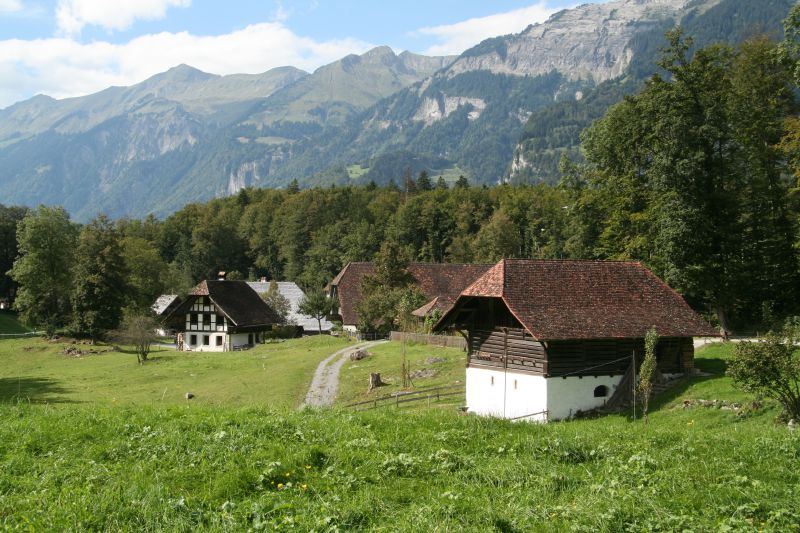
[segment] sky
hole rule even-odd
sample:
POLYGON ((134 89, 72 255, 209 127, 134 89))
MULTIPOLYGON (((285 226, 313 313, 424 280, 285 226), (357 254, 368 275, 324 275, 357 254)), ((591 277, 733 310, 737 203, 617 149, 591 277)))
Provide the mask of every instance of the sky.
POLYGON ((187 64, 213 74, 258 73, 286 64, 310 71, 352 53, 360 54, 377 45, 389 45, 398 53, 405 50, 428 55, 457 54, 489 37, 519 32, 530 24, 545 21, 551 14, 582 2, 571 0, 405 0, 401 1, 361 0, 0 0, 0 109, 40 93, 59 98, 91 94, 112 85, 131 85, 179 64, 187 64))

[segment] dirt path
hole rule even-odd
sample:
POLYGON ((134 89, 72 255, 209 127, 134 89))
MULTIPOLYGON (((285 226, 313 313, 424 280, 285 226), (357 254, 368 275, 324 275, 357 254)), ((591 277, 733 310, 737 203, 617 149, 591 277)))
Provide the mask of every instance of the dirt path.
POLYGON ((342 366, 348 359, 350 354, 357 350, 367 348, 386 341, 376 341, 372 342, 366 342, 357 344, 338 351, 323 360, 317 367, 305 400, 302 406, 323 407, 332 405, 338 392, 339 374, 342 366))

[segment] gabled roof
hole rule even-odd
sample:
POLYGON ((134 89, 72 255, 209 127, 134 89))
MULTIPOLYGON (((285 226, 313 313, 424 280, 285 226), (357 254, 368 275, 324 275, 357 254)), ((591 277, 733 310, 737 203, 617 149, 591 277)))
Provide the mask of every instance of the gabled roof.
POLYGON ((275 313, 245 281, 223 280, 207 280, 200 283, 189 292, 189 296, 184 303, 175 310, 172 314, 179 314, 187 312, 197 296, 208 296, 221 312, 237 327, 267 326, 280 323, 280 319, 275 313))
MULTIPOLYGON (((319 327, 316 319, 306 315, 300 314, 298 310, 300 302, 305 295, 298 285, 292 282, 281 281, 277 283, 279 293, 289 301, 290 306, 290 310, 287 318, 290 323, 300 326, 306 331, 318 331, 319 327)), ((259 294, 265 293, 269 290, 270 282, 248 282, 248 285, 259 294)), ((323 331, 329 331, 334 325, 329 321, 323 318, 321 325, 323 331)))
MULTIPOLYGON (((457 298, 461 291, 493 265, 487 264, 409 263, 408 270, 415 280, 417 285, 426 297, 431 300, 437 299, 430 307, 429 312, 436 308, 444 313, 450 308, 457 298)), ((370 262, 352 262, 345 266, 329 285, 335 288, 339 299, 340 313, 344 324, 358 324, 358 319, 356 308, 362 297, 361 290, 361 283, 364 277, 374 272, 374 264, 370 262)))
POLYGON ((172 310, 180 304, 182 300, 178 295, 170 295, 162 295, 158 297, 151 307, 154 313, 158 316, 165 316, 170 314, 172 310))
POLYGON ((638 262, 559 260, 502 260, 463 291, 456 304, 440 321, 437 327, 442 327, 457 308, 473 297, 502 298, 511 312, 533 336, 542 341, 555 340, 601 338, 641 338, 652 325, 661 337, 716 336, 717 332, 704 320, 692 310, 678 293, 638 262))

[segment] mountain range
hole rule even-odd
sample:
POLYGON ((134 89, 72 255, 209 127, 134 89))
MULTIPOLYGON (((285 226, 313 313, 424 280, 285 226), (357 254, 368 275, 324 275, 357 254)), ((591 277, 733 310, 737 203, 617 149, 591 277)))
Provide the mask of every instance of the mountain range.
POLYGON ((667 29, 680 25, 698 47, 715 42, 735 43, 762 31, 781 38, 781 25, 793 0, 619 0, 601 4, 588 4, 556 13, 546 22, 530 26, 519 34, 490 38, 458 56, 429 57, 378 47, 362 55, 350 55, 310 73, 288 66, 260 74, 216 76, 182 64, 130 87, 112 87, 88 96, 58 100, 41 95, 0 110, 0 196, 6 204, 56 204, 65 206, 77 220, 87 220, 101 211, 113 216, 166 215, 188 203, 236 193, 244 187, 282 187, 295 178, 304 186, 399 181, 406 168, 416 173, 423 169, 451 180, 463 173, 473 183, 552 181, 558 178, 557 163, 563 152, 579 159, 579 132, 625 95, 636 91, 652 72, 667 29))

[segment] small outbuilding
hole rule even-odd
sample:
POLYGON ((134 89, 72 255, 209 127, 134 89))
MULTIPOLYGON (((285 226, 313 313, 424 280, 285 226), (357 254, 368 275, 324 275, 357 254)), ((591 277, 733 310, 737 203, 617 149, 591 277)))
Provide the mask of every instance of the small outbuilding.
POLYGON ((178 349, 188 351, 228 351, 247 348, 261 341, 264 333, 271 331, 274 324, 280 323, 280 319, 276 314, 246 282, 220 279, 203 281, 193 289, 182 303, 173 310, 167 321, 172 328, 178 332, 178 349))
MULTIPOLYGON (((295 282, 279 281, 277 283, 278 292, 289 302, 289 310, 287 318, 288 323, 298 326, 306 334, 315 334, 319 332, 320 328, 324 332, 328 332, 333 328, 333 324, 327 319, 322 319, 320 325, 315 318, 299 313, 299 306, 305 294, 295 282)), ((259 295, 268 292, 271 282, 263 278, 259 281, 253 282, 247 282, 249 286, 255 290, 259 295)))
POLYGON ((580 412, 602 407, 615 392, 626 373, 639 366, 644 355, 644 337, 648 329, 655 327, 660 339, 657 350, 658 371, 667 376, 684 374, 692 369, 694 359, 693 336, 717 336, 717 332, 688 305, 678 293, 638 262, 557 260, 502 260, 465 288, 434 328, 438 331, 454 329, 463 333, 468 341, 466 396, 468 411, 483 415, 542 421, 569 418, 580 412))

